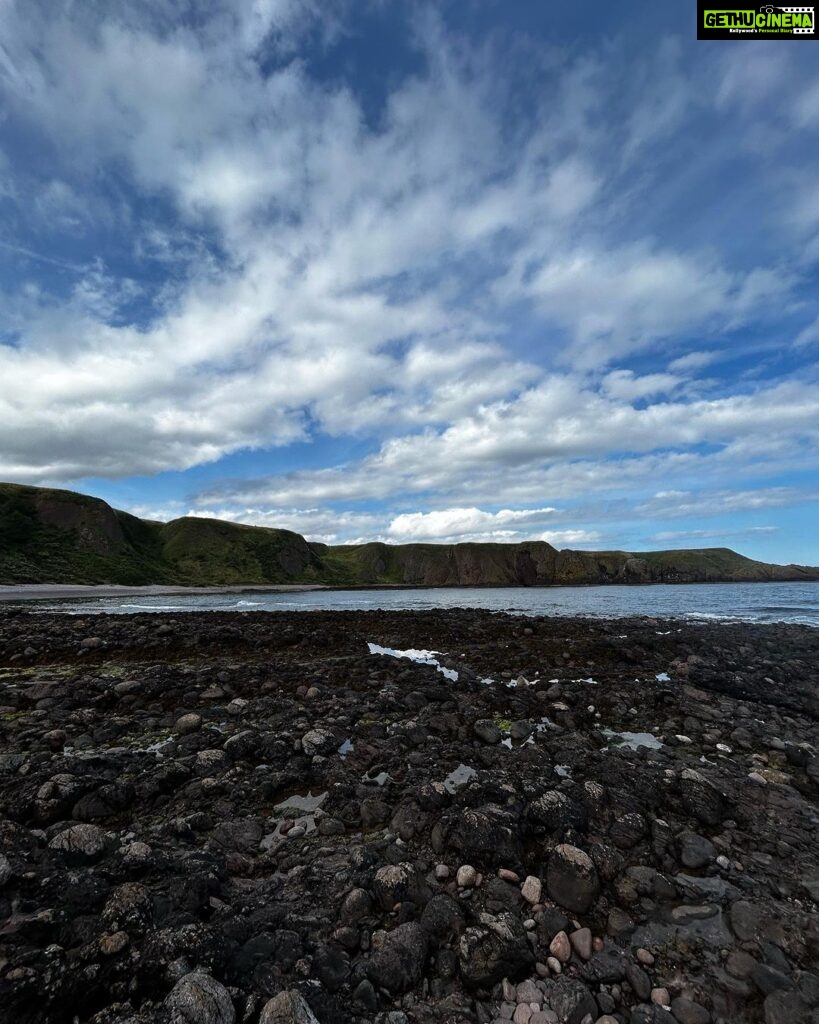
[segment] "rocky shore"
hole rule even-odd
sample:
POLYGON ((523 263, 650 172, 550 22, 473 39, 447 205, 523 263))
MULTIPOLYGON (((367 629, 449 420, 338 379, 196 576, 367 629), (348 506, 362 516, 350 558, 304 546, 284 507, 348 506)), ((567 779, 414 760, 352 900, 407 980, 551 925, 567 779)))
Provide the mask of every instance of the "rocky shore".
POLYGON ((0 609, 0 1020, 5 1024, 370 1024, 754 1024, 806 1024, 819 1021, 818 630, 805 627, 701 624, 653 619, 598 620, 516 617, 477 611, 67 616, 0 609), (370 649, 432 652, 423 663, 370 649))

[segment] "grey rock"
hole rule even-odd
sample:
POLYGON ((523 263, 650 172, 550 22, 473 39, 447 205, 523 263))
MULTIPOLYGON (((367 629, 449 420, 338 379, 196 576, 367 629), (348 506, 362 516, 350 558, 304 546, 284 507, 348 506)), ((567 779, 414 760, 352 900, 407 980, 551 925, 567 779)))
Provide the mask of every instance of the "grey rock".
POLYGON ((703 867, 712 862, 716 855, 716 850, 713 844, 707 838, 692 832, 685 832, 679 837, 680 859, 683 865, 688 868, 695 869, 703 867))
POLYGON ((765 1024, 807 1024, 809 1017, 809 1008, 796 991, 779 991, 766 996, 763 1007, 765 1024))
POLYGON ((672 1000, 671 1007, 672 1015, 679 1024, 711 1024, 711 1015, 709 1010, 700 1004, 685 997, 680 996, 672 1000))
POLYGON ((182 976, 166 999, 165 1003, 171 1013, 171 1024, 235 1024, 235 1011, 229 995, 225 987, 204 971, 195 971, 182 976))
POLYGON ((319 1024, 310 1007, 299 992, 292 990, 287 990, 279 993, 267 1002, 263 1008, 259 1020, 259 1024, 319 1024))
POLYGON ((98 827, 91 824, 78 824, 62 831, 55 836, 49 844, 50 848, 64 854, 67 859, 75 861, 92 861, 100 858, 105 852, 109 844, 108 838, 105 832, 98 827))

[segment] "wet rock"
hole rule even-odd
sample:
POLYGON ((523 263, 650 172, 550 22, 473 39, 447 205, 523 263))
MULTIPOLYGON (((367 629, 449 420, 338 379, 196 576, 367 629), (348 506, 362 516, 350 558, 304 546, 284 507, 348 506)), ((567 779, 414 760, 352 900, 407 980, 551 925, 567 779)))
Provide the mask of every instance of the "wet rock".
POLYGON ((738 900, 731 905, 730 912, 730 923, 732 931, 742 941, 750 941, 756 937, 759 925, 759 909, 749 902, 744 900, 738 900))
POLYGON ((727 802, 723 793, 700 773, 692 769, 687 768, 682 771, 680 778, 680 789, 683 803, 686 809, 701 823, 712 827, 721 824, 727 813, 727 802))
POLYGON ((373 890, 378 901, 385 910, 390 910, 398 903, 410 900, 418 904, 425 901, 426 893, 423 881, 413 864, 407 862, 380 868, 375 874, 373 882, 373 890))
POLYGON ((574 951, 581 959, 587 961, 591 958, 593 950, 593 939, 591 930, 588 928, 582 928, 572 932, 569 936, 570 942, 574 951))
POLYGON ((382 948, 374 953, 367 967, 367 975, 376 986, 392 993, 399 993, 414 987, 420 980, 427 954, 428 944, 427 934, 418 922, 410 922, 399 926, 386 935, 382 948))
POLYGON ((789 991, 779 991, 766 996, 764 1003, 764 1016, 765 1024, 808 1024, 810 1009, 797 992, 789 991))
POLYGON ((13 872, 10 861, 4 854, 0 854, 0 887, 4 886, 12 876, 13 872))
POLYGON ((626 978, 631 986, 636 996, 641 1002, 645 1002, 649 1000, 652 989, 650 978, 642 968, 635 964, 629 963, 626 968, 626 978))
POLYGON ((675 1020, 681 1024, 711 1024, 711 1015, 709 1010, 700 1004, 681 995, 671 1001, 671 1011, 675 1020))
POLYGON ((188 735, 201 729, 203 721, 201 715, 194 713, 189 713, 178 718, 174 726, 174 732, 180 735, 188 735))
POLYGON ((475 987, 490 987, 506 977, 513 978, 530 969, 534 962, 534 956, 519 918, 512 913, 502 913, 496 916, 484 913, 479 916, 479 923, 466 929, 460 940, 459 953, 461 975, 467 985, 475 987))
POLYGON ((599 877, 591 859, 584 851, 568 844, 560 844, 552 853, 549 860, 547 874, 547 889, 551 898, 561 906, 576 913, 584 913, 589 909, 596 899, 600 889, 599 877))
POLYGON ((210 975, 202 971, 196 971, 187 974, 178 981, 164 1003, 170 1011, 171 1024, 234 1024, 236 1015, 231 999, 225 987, 210 975))
POLYGON ((345 897, 342 904, 339 918, 342 923, 349 925, 356 924, 368 915, 372 908, 372 900, 368 892, 361 888, 353 888, 345 897))
POLYGON ((712 862, 716 855, 716 849, 709 839, 692 832, 685 832, 679 838, 680 860, 685 867, 693 869, 701 868, 712 862))
POLYGON ((461 857, 464 862, 490 867, 520 863, 521 843, 516 820, 509 812, 495 805, 487 805, 479 809, 469 809, 460 814, 450 827, 447 842, 461 857))
POLYGON ((648 827, 645 818, 637 813, 629 813, 617 819, 610 829, 610 836, 615 845, 621 849, 631 849, 641 841, 647 833, 648 827))
POLYGON ((559 790, 549 790, 528 804, 527 817, 535 833, 547 833, 561 839, 570 828, 582 834, 588 826, 588 814, 584 806, 559 790))
POLYGON ((422 926, 429 935, 440 941, 461 933, 464 926, 464 916, 459 902, 448 895, 443 893, 433 896, 423 909, 420 921, 422 926))
POLYGON ((593 1021, 598 1016, 598 1006, 588 987, 578 980, 561 975, 554 983, 549 993, 549 1005, 556 1015, 560 1024, 581 1024, 587 1015, 591 1015, 593 1021))
POLYGON ((490 745, 494 745, 500 743, 502 736, 501 731, 493 720, 483 719, 475 722, 473 726, 473 731, 477 738, 482 742, 490 745))

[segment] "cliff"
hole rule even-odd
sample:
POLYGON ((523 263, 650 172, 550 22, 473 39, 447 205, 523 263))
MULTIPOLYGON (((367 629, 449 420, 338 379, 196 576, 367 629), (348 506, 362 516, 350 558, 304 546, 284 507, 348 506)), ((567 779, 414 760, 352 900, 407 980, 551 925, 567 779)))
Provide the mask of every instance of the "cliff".
POLYGON ((544 541, 513 544, 488 543, 331 546, 309 542, 295 532, 196 518, 182 518, 166 523, 147 521, 114 509, 102 500, 69 491, 0 483, 0 583, 89 583, 214 585, 231 584, 322 583, 333 585, 400 584, 434 586, 469 585, 499 586, 619 583, 819 580, 819 568, 775 565, 752 560, 726 548, 635 553, 623 551, 591 552, 556 549, 544 541))

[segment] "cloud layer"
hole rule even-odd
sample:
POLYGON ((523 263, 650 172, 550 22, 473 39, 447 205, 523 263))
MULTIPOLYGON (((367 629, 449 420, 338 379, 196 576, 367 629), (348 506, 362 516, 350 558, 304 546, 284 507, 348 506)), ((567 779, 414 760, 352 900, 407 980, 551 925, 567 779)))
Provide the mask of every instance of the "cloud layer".
POLYGON ((626 37, 577 47, 515 36, 500 20, 483 39, 421 5, 394 12, 406 41, 392 73, 375 83, 361 71, 374 51, 367 20, 387 17, 382 8, 286 0, 222 1, 183 18, 175 4, 11 3, 0 8, 0 85, 7 115, 0 134, 0 257, 5 263, 0 338, 0 478, 38 483, 111 482, 187 471, 169 504, 144 481, 143 504, 283 525, 323 538, 412 540, 544 537, 576 545, 635 538, 621 524, 641 521, 658 490, 691 492, 692 537, 710 532, 692 517, 753 513, 713 497, 783 488, 792 506, 812 501, 819 437, 816 330, 819 205, 807 154, 819 155, 819 78, 809 60, 754 46, 699 48, 670 26, 658 49, 634 59, 626 37))

